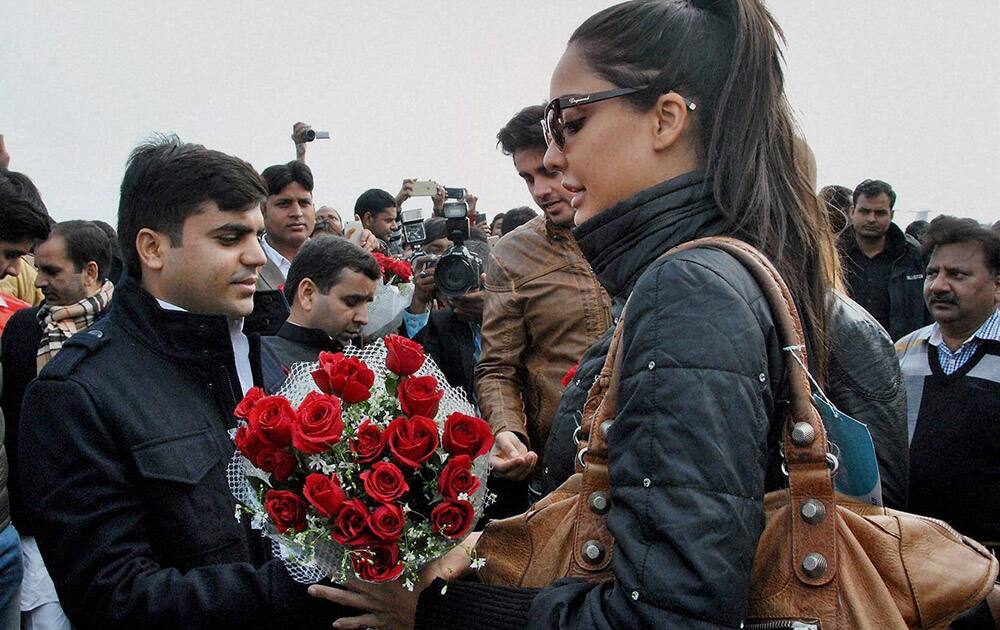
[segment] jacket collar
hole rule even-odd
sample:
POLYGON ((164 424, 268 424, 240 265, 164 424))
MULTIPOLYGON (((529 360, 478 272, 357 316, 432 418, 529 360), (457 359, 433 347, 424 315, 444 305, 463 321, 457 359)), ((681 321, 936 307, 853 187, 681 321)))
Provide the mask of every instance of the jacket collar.
POLYGON ((547 215, 545 217, 545 234, 550 241, 559 241, 571 239, 573 235, 572 227, 558 225, 551 221, 547 215))
MULTIPOLYGON (((907 243, 904 232, 895 223, 891 223, 886 234, 886 244, 884 252, 887 253, 894 261, 906 253, 908 243, 907 243)), ((850 226, 842 232, 840 239, 841 248, 847 253, 852 256, 863 255, 857 241, 853 226, 850 226)))
POLYGON ((648 266, 670 248, 693 239, 723 234, 723 218, 712 199, 710 187, 702 172, 696 171, 668 180, 641 192, 600 213, 573 230, 582 252, 590 263, 599 281, 613 298, 626 299, 635 283, 648 266))
MULTIPOLYGON (((179 362, 208 361, 228 363, 233 362, 233 351, 228 317, 220 315, 206 315, 163 309, 155 298, 138 284, 134 279, 126 274, 116 289, 108 317, 110 321, 159 354, 179 362)), ((256 373, 257 369, 254 359, 255 339, 251 339, 251 363, 256 373)))
POLYGON ((309 328, 298 325, 286 320, 277 333, 277 336, 292 342, 308 346, 316 349, 320 351, 339 352, 343 350, 342 345, 328 335, 322 330, 309 328))

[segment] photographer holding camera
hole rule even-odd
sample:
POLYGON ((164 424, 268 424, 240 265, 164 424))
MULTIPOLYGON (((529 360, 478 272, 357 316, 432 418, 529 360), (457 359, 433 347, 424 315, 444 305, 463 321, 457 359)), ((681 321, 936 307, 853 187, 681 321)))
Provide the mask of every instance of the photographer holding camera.
POLYGON ((482 260, 488 256, 488 245, 482 240, 469 240, 468 217, 458 214, 467 212, 464 202, 447 209, 453 215, 451 219, 434 217, 422 222, 424 236, 419 253, 413 262, 415 290, 410 306, 403 313, 406 334, 422 344, 442 370, 450 385, 464 388, 470 402, 474 402, 473 375, 481 348, 481 327, 483 310, 482 273, 482 260), (441 304, 441 308, 433 309, 435 301, 441 304))
POLYGON ((311 142, 317 139, 330 139, 330 133, 325 131, 314 131, 311 126, 302 122, 296 122, 293 126, 291 138, 295 145, 296 155, 296 160, 305 163, 307 143, 311 142))

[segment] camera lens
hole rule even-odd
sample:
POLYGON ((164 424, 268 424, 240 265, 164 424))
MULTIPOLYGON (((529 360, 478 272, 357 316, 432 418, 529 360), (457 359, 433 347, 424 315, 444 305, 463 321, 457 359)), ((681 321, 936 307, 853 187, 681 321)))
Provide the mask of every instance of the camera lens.
POLYGON ((442 294, 448 297, 456 297, 477 290, 480 282, 478 265, 477 261, 465 252, 460 250, 447 252, 438 262, 435 273, 435 284, 442 294))
POLYGON ((304 131, 302 135, 304 140, 307 142, 313 142, 316 138, 316 133, 313 129, 309 128, 304 131))

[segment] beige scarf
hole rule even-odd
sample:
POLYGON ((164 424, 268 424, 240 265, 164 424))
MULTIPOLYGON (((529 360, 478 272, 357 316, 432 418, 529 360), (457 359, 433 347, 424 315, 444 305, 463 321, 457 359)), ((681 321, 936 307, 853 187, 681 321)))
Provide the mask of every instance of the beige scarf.
POLYGON ((95 323, 100 315, 105 311, 112 298, 114 286, 110 281, 106 281, 98 293, 72 304, 63 306, 50 306, 46 303, 40 307, 37 315, 43 331, 36 359, 37 368, 39 372, 61 348, 64 342, 77 333, 85 330, 95 323))

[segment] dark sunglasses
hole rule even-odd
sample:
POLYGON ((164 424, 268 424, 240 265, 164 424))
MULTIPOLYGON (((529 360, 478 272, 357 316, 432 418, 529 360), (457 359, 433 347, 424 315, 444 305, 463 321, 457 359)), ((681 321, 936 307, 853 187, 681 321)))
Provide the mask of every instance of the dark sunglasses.
MULTIPOLYGON (((598 102, 632 94, 648 89, 648 86, 621 88, 578 96, 565 96, 554 99, 546 105, 541 122, 545 139, 547 145, 555 144, 556 148, 562 152, 565 145, 564 122, 562 115, 564 110, 574 107, 598 102)), ((684 97, 687 108, 693 112, 696 108, 696 103, 684 97)), ((671 92, 667 90, 663 93, 671 92)))

